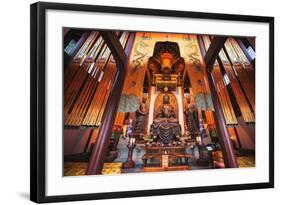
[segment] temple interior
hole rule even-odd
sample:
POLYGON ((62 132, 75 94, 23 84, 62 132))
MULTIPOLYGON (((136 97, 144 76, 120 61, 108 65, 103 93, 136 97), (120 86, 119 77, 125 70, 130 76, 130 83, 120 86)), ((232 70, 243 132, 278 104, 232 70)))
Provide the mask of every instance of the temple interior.
POLYGON ((64 53, 64 137, 63 142, 64 176, 88 175, 97 174, 115 174, 170 171, 188 171, 202 169, 238 168, 255 167, 255 37, 214 36, 210 35, 143 32, 112 31, 63 28, 64 53))

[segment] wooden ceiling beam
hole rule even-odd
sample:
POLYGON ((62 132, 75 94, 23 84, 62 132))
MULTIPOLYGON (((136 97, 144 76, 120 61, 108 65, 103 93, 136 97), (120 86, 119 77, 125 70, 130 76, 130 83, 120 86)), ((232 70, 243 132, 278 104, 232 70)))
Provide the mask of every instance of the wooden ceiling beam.
POLYGON ((212 71, 214 62, 217 58, 220 51, 223 47, 227 39, 227 37, 221 36, 215 36, 212 40, 211 45, 210 43, 209 49, 208 49, 204 58, 205 66, 206 64, 206 69, 210 72, 212 71))
POLYGON ((109 47, 115 60, 116 61, 124 66, 125 65, 127 60, 127 56, 124 49, 121 44, 115 32, 109 31, 101 31, 100 33, 108 47, 109 47))
POLYGON ((250 44, 253 48, 255 51, 255 37, 247 37, 247 41, 248 40, 250 44))

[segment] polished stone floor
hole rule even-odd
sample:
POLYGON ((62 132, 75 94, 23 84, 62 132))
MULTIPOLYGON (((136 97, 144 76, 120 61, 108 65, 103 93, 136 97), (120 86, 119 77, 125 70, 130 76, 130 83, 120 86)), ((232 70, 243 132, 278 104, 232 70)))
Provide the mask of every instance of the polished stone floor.
MULTIPOLYGON (((85 175, 85 173, 88 163, 84 162, 66 162, 64 165, 64 176, 74 176, 85 175)), ((142 171, 143 166, 141 158, 143 154, 143 150, 140 146, 136 146, 133 153, 133 160, 135 161, 136 165, 134 168, 130 169, 122 169, 122 173, 138 173, 142 171)), ((249 154, 247 155, 237 152, 237 159, 239 167, 240 168, 251 167, 255 167, 255 158, 254 154, 249 154)), ((125 139, 121 139, 118 145, 119 154, 117 158, 116 158, 114 162, 117 163, 121 163, 126 161, 128 152, 126 145, 127 145, 127 141, 125 139)), ((189 159, 189 169, 192 170, 204 169, 208 169, 212 168, 211 165, 205 166, 198 166, 196 162, 198 158, 198 150, 192 150, 194 151, 189 150, 189 151, 194 156, 189 159)))
MULTIPOLYGON (((64 176, 76 176, 85 175, 85 173, 88 163, 82 162, 66 162, 64 165, 64 176)), ((255 162, 254 157, 237 157, 239 168, 253 167, 255 166, 255 162)), ((193 159, 191 159, 190 164, 190 168, 191 170, 206 169, 211 168, 210 166, 206 167, 202 167, 195 165, 195 160, 193 159)), ((122 173, 137 173, 141 171, 142 166, 136 165, 136 167, 128 170, 122 170, 122 173)))

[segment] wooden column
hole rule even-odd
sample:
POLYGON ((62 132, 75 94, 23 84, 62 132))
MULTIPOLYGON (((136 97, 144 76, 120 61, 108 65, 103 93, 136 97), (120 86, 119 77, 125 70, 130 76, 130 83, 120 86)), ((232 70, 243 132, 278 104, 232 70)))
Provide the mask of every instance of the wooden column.
POLYGON ((118 73, 111 91, 109 99, 104 112, 105 113, 102 118, 102 122, 100 127, 98 136, 96 141, 95 146, 90 156, 89 164, 86 173, 88 175, 101 174, 105 157, 106 156, 109 143, 110 135, 111 135, 113 126, 117 111, 119 102, 121 95, 124 82, 126 69, 125 68, 127 61, 127 57, 124 50, 115 33, 108 31, 102 31, 101 34, 107 45, 110 49, 115 60, 118 71, 118 73))
MULTIPOLYGON (((215 122, 219 140, 219 142, 221 146, 224 159, 225 167, 230 168, 237 168, 238 166, 236 158, 228 130, 225 120, 221 104, 219 100, 219 97, 216 91, 215 84, 214 80, 211 73, 213 68, 213 65, 218 56, 219 53, 225 42, 227 38, 226 37, 222 37, 216 36, 218 37, 214 37, 209 48, 206 53, 204 59, 206 67, 208 83, 209 83, 210 90, 215 111, 215 122)), ((199 43, 203 44, 202 39, 199 39, 199 43)), ((204 48, 202 50, 205 52, 204 48)))

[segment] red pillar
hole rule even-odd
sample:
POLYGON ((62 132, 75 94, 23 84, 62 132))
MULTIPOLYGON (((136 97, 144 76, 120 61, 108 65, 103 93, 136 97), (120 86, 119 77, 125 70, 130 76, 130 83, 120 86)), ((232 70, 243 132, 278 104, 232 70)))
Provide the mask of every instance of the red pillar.
POLYGON ((105 157, 107 153, 109 142, 117 111, 126 75, 127 57, 126 53, 129 53, 134 41, 134 34, 130 34, 127 44, 126 48, 124 51, 119 41, 116 36, 109 32, 109 33, 104 32, 105 34, 103 37, 110 49, 114 57, 118 71, 118 75, 115 80, 114 85, 111 91, 111 93, 104 112, 105 113, 102 118, 102 122, 100 126, 99 133, 93 150, 91 154, 88 167, 86 173, 88 175, 101 174, 105 157))
POLYGON ((101 174, 105 157, 108 149, 110 136, 112 132, 112 130, 118 107, 118 103, 120 99, 125 76, 125 69, 123 64, 117 63, 116 64, 118 68, 119 72, 113 87, 112 90, 111 95, 106 106, 104 113, 105 113, 103 116, 101 125, 99 129, 99 133, 93 150, 91 154, 88 167, 86 173, 88 175, 101 174))
MULTIPOLYGON (((213 104, 215 112, 214 111, 215 116, 215 120, 216 128, 220 145, 221 145, 222 152, 224 159, 225 167, 230 168, 236 168, 239 166, 238 165, 234 151, 230 137, 226 123, 222 109, 222 107, 215 87, 215 83, 211 73, 213 65, 213 63, 210 64, 205 62, 209 67, 206 67, 207 78, 210 89, 213 104)), ((199 46, 203 56, 206 56, 206 52, 204 48, 203 42, 201 37, 198 37, 199 46)), ((212 54, 217 56, 220 50, 219 48, 217 52, 212 54)), ((210 45, 209 50, 211 47, 210 45)))

